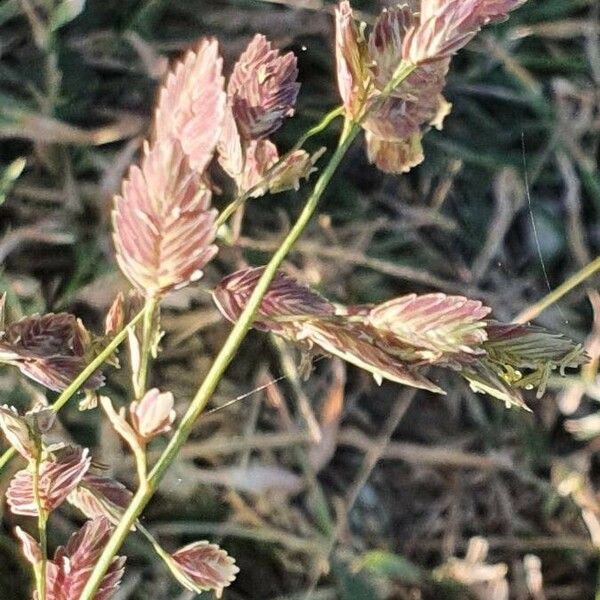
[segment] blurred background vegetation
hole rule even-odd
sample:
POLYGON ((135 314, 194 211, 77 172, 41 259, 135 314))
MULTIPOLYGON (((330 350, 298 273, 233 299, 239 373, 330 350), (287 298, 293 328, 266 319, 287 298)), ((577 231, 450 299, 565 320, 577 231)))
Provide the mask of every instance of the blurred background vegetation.
MULTIPOLYGON (((449 394, 443 398, 386 383, 378 388, 367 375, 328 359, 317 363, 309 381, 303 382, 293 350, 252 332, 212 404, 216 408, 239 396, 239 401, 205 416, 146 513, 145 523, 169 549, 200 537, 220 542, 238 560, 241 571, 227 599, 400 599, 559 600, 600 598, 600 497, 596 491, 600 472, 600 391, 593 363, 583 375, 554 381, 543 399, 530 398, 533 414, 512 410, 472 392, 458 379, 434 375, 449 394), (282 376, 262 391, 252 391, 282 376)), ((286 267, 333 299, 349 303, 380 301, 406 292, 440 291, 470 295, 492 306, 498 319, 511 320, 596 256, 600 245, 600 4, 595 0, 531 0, 507 22, 484 32, 454 61, 445 95, 454 105, 444 129, 425 137, 426 162, 405 177, 384 176, 367 163, 361 142, 352 148, 322 204, 321 212, 290 257, 286 267)), ((297 113, 278 134, 278 144, 285 149, 338 102, 333 65, 332 3, 320 0, 4 0, 0 5, 0 287, 7 292, 10 318, 36 312, 71 310, 97 331, 116 293, 128 287, 115 268, 110 237, 110 201, 149 128, 153 102, 169 62, 203 35, 218 36, 228 70, 255 31, 298 55, 302 86, 297 113)), ((163 314, 164 339, 152 383, 175 392, 180 414, 229 330, 198 286, 168 297, 163 314)), ((247 209, 239 247, 224 249, 206 273, 205 288, 243 263, 263 264, 303 203, 305 190, 253 201, 247 209)), ((597 357, 600 343, 600 300, 592 279, 540 314, 538 322, 586 343, 590 354, 597 357)), ((62 413, 63 435, 89 446, 114 477, 132 486, 133 466, 114 434, 95 412, 79 412, 74 404, 62 413)), ((128 568, 118 599, 186 598, 144 540, 133 534, 127 544, 128 568)), ((28 574, 11 531, 19 521, 2 507, 0 598, 28 598, 28 574)), ((7 368, 0 369, 1 402, 24 407, 46 393, 7 368)), ((82 517, 67 507, 51 518, 51 545, 62 543, 82 517)), ((118 404, 128 397, 126 370, 112 372, 105 390, 118 404)), ((355 1, 363 19, 371 22, 384 2, 355 1)), ((310 143, 333 147, 335 130, 310 143)), ((216 203, 228 202, 226 185, 216 203)))

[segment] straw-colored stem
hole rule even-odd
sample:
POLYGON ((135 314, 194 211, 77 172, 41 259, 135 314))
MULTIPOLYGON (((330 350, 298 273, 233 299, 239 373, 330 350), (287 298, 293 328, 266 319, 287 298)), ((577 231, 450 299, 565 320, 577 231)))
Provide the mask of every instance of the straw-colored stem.
POLYGON ((592 261, 570 277, 563 283, 540 300, 522 311, 514 320, 514 322, 524 324, 536 318, 545 310, 594 274, 600 270, 600 255, 592 261))

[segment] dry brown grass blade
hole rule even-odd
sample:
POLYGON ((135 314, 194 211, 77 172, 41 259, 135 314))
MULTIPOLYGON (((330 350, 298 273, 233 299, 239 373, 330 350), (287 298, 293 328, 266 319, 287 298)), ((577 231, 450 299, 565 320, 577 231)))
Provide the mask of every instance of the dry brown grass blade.
POLYGON ((332 380, 324 400, 320 418, 321 436, 320 440, 310 447, 307 458, 314 471, 318 473, 328 464, 333 457, 339 443, 338 436, 343 411, 346 379, 346 366, 339 358, 331 361, 331 374, 332 380))
POLYGON ((16 111, 10 119, 0 124, 0 139, 18 138, 46 144, 69 144, 83 146, 97 146, 111 143, 138 135, 142 131, 146 120, 131 114, 125 114, 115 115, 116 119, 111 123, 107 125, 88 130, 83 129, 44 115, 25 111, 16 111))

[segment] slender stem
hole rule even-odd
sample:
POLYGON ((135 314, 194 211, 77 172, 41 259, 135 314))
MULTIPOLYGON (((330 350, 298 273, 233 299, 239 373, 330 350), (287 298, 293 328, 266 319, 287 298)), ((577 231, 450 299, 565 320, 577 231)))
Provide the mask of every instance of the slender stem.
POLYGON ((153 342, 155 334, 154 328, 155 322, 155 315, 158 308, 159 300, 156 296, 147 296, 143 312, 144 313, 140 359, 140 364, 138 373, 134 375, 134 389, 135 395, 138 400, 142 398, 146 390, 148 374, 153 342))
POLYGON ((16 451, 12 446, 6 450, 0 457, 0 473, 4 468, 12 459, 16 454, 16 451))
POLYGON ((272 172, 277 168, 294 152, 300 149, 309 138, 322 132, 338 117, 343 115, 344 109, 340 106, 330 112, 316 125, 304 133, 295 145, 271 167, 267 171, 262 179, 248 190, 242 193, 223 210, 218 217, 216 223, 217 227, 223 225, 240 206, 253 195, 254 192, 261 187, 272 172))
POLYGON ((308 139, 323 132, 336 118, 344 115, 344 106, 340 106, 327 113, 321 121, 303 134, 292 148, 292 152, 302 148, 308 139))
POLYGON ((144 526, 137 522, 136 527, 142 534, 151 544, 160 556, 163 556, 163 553, 168 554, 162 548, 154 536, 144 526))
POLYGON ((600 270, 600 255, 592 261, 570 277, 554 290, 539 301, 528 307, 520 313, 514 320, 514 322, 524 324, 534 319, 545 310, 587 279, 600 270))
POLYGON ((137 522, 136 527, 149 542, 152 546, 155 551, 158 555, 170 568, 169 561, 170 556, 168 552, 164 550, 156 538, 151 534, 149 530, 144 527, 141 523, 137 522))
POLYGON ((145 448, 139 447, 133 449, 136 466, 137 473, 140 486, 147 480, 147 458, 145 448))
POLYGON ((37 444, 37 450, 35 460, 33 479, 33 496, 35 501, 38 514, 38 524, 39 544, 41 556, 41 561, 35 565, 34 571, 36 583, 37 596, 39 600, 45 600, 46 596, 46 578, 47 556, 47 541, 46 528, 48 515, 43 506, 40 493, 40 470, 42 447, 40 438, 37 444))
MULTIPOLYGON (((58 397, 52 406, 53 412, 58 412, 79 390, 85 383, 89 377, 95 373, 101 366, 115 351, 127 336, 128 329, 135 326, 144 314, 143 309, 130 321, 94 359, 73 381, 58 397)), ((10 461, 14 457, 16 453, 15 449, 11 447, 0 456, 0 472, 10 461)))
POLYGON ((232 360, 251 326, 252 321, 271 282, 283 260, 302 233, 312 216, 324 191, 343 157, 361 127, 355 124, 347 133, 345 138, 336 150, 327 166, 322 172, 297 221, 266 267, 243 311, 210 369, 184 416, 177 430, 150 473, 145 491, 141 487, 132 500, 107 544, 82 592, 80 600, 92 600, 103 577, 134 523, 148 503, 165 472, 187 439, 197 419, 211 398, 226 369, 232 360))
MULTIPOLYGON (((321 197, 351 144, 360 130, 360 123, 347 121, 341 136, 340 141, 328 164, 321 173, 296 222, 265 268, 244 309, 239 317, 182 419, 180 425, 150 473, 146 486, 139 488, 106 545, 81 593, 80 600, 92 600, 115 555, 120 548, 131 529, 152 497, 165 472, 187 440, 196 421, 210 400, 228 366, 235 356, 249 329, 267 291, 281 264, 303 232, 315 212, 321 197)), ((415 66, 401 63, 395 73, 393 79, 382 94, 387 95, 414 71, 415 66)))
POLYGON ((349 130, 319 178, 301 213, 293 227, 267 265, 244 309, 212 366, 183 418, 177 431, 172 438, 150 474, 150 482, 157 485, 165 471, 187 439, 195 422, 212 396, 225 370, 233 358, 251 325, 255 315, 271 282, 282 262, 304 230, 311 218, 323 193, 342 159, 359 130, 359 126, 355 124, 349 130))
POLYGON ((38 521, 39 543, 41 555, 40 572, 40 589, 38 593, 39 600, 46 600, 46 583, 47 561, 47 525, 48 515, 43 509, 38 516, 38 521))

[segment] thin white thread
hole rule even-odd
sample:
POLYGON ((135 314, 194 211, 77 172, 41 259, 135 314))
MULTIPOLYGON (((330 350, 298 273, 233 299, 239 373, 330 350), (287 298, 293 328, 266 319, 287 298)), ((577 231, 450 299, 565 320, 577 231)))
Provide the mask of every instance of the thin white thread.
MULTIPOLYGON (((548 291, 551 292, 552 290, 546 266, 544 260, 540 241, 536 222, 532 206, 532 200, 531 196, 526 157, 526 152, 524 132, 522 131, 521 139, 522 143, 522 156, 523 168, 525 191, 528 204, 528 210, 537 252, 542 268, 544 278, 548 291)), ((559 304, 555 304, 556 308, 565 322, 567 321, 559 304)))
POLYGON ((224 404, 214 408, 204 413, 206 415, 212 414, 228 407, 239 401, 243 400, 252 395, 270 387, 287 378, 286 376, 281 376, 268 382, 249 391, 230 400, 224 404))
MULTIPOLYGON (((212 414, 228 407, 234 404, 270 387, 284 380, 288 379, 288 376, 282 375, 268 382, 234 398, 219 406, 205 412, 204 415, 212 414)), ((319 362, 325 358, 325 356, 320 356, 313 359, 313 364, 319 362)))

